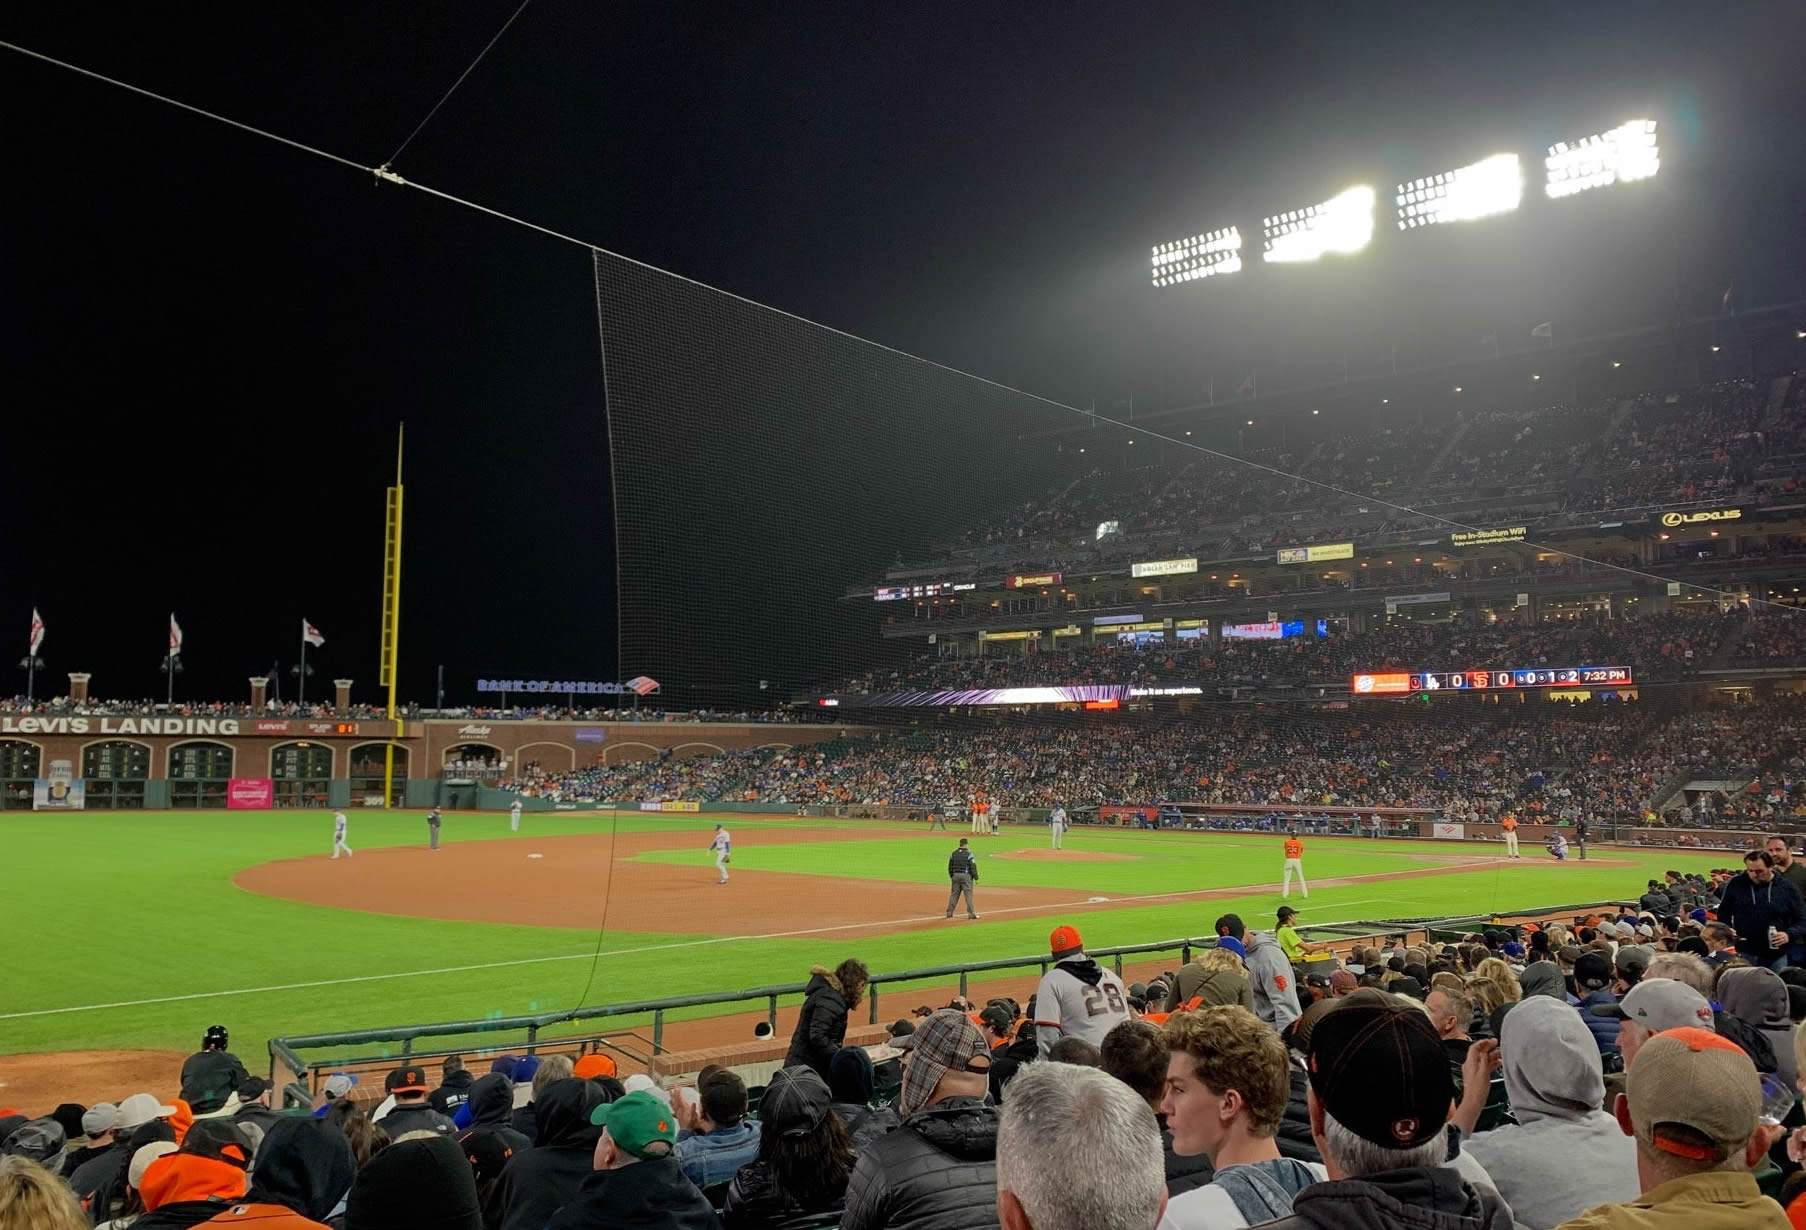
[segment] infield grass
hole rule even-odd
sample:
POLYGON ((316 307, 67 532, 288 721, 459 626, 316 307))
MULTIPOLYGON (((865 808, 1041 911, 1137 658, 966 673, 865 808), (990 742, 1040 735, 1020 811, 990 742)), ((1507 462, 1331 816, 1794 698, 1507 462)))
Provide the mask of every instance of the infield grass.
MULTIPOLYGON (((452 922, 329 908, 251 894, 231 883, 238 870, 266 861, 327 853, 330 812, 92 812, 79 815, 0 814, 0 901, 6 904, 7 938, 0 946, 0 1053, 101 1048, 188 1048, 208 1024, 227 1023, 249 1057, 268 1036, 553 1011, 597 1004, 800 981, 811 964, 856 954, 877 972, 1044 952, 1049 916, 993 917, 954 928, 851 937, 736 938, 688 933, 680 916, 659 932, 621 932, 452 922)), ((1277 838, 1252 834, 1211 835, 1075 830, 1068 850, 1123 856, 1119 861, 1062 861, 998 856, 1046 846, 1046 830, 1026 827, 972 840, 980 857, 979 911, 987 887, 1003 883, 1071 890, 1075 902, 1103 895, 1115 903, 1084 918, 1086 939, 1101 947, 1208 933, 1216 915, 1234 909, 1252 926, 1271 925, 1280 861, 1277 838), (1230 899, 1189 900, 1166 895, 1241 886, 1230 899)), ((1702 868, 1726 862, 1723 853, 1594 851, 1630 866, 1555 865, 1528 844, 1521 864, 1313 889, 1305 922, 1503 910, 1631 896, 1666 867, 1702 868)), ((870 822, 756 821, 733 815, 735 879, 775 871, 923 884, 923 915, 944 904, 946 855, 959 835, 870 822), (757 835, 770 827, 817 830, 822 840, 762 847, 757 835)), ((1451 859, 1495 855, 1497 845, 1307 840, 1305 865, 1313 881, 1446 867, 1451 859)), ((708 867, 701 848, 715 818, 530 812, 517 839, 608 831, 671 833, 673 846, 638 858, 708 867)), ((420 812, 352 813, 351 842, 358 849, 422 843, 420 812)), ((505 816, 451 812, 444 827, 447 842, 511 838, 505 816)), ((756 915, 746 917, 741 937, 772 930, 756 915)))

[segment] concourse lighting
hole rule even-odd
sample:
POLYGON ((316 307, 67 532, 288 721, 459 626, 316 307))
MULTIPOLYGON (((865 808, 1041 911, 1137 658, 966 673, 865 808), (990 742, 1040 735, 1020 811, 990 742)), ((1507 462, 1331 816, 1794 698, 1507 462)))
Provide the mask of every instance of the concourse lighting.
POLYGON ((1157 287, 1171 286, 1216 275, 1238 272, 1242 267, 1241 256, 1242 238, 1237 227, 1227 227, 1193 237, 1154 246, 1151 255, 1151 283, 1157 287))
POLYGON ((1589 190, 1653 177, 1659 170, 1660 162, 1655 120, 1632 120, 1608 132, 1550 146, 1546 160, 1546 195, 1551 198, 1565 197, 1589 190))
POLYGON ((1403 230, 1440 223, 1474 220, 1517 209, 1523 193, 1523 175, 1516 154, 1499 154, 1470 165, 1398 185, 1396 199, 1398 229, 1403 230))
POLYGON ((1306 262, 1316 260, 1328 253, 1353 253, 1365 248, 1372 236, 1375 193, 1371 186, 1361 185, 1348 189, 1327 201, 1263 219, 1264 260, 1270 262, 1306 262))

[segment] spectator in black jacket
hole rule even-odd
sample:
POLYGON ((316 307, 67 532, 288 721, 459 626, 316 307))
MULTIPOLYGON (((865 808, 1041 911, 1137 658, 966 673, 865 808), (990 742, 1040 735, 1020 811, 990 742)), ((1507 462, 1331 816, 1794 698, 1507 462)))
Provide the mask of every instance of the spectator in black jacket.
POLYGON ((205 1030, 201 1050, 188 1058, 182 1067, 180 1096, 197 1116, 207 1115, 222 1108, 237 1088, 250 1077, 242 1062, 228 1050, 229 1036, 225 1025, 214 1025, 205 1030))
POLYGON ((785 1060, 785 1066, 809 1066, 827 1081, 833 1056, 844 1043, 849 1013, 861 1000, 870 975, 860 961, 850 958, 843 961, 831 972, 820 965, 812 968, 805 1001, 800 1012, 785 1060))
POLYGON ((1639 908, 1658 917, 1662 917, 1675 912, 1673 901, 1664 890, 1661 882, 1651 878, 1647 883, 1647 891, 1639 897, 1639 908))
POLYGON ((1168 1054, 1160 1029, 1148 1021, 1136 1019, 1116 1025, 1105 1037, 1100 1049, 1100 1069, 1125 1084, 1146 1102, 1155 1114, 1163 1152, 1166 1190, 1169 1196, 1177 1195, 1209 1182, 1213 1172, 1209 1157, 1201 1152, 1183 1156, 1175 1151, 1172 1132, 1161 1107, 1165 1097, 1169 1064, 1168 1054))
POLYGON ((993 1101, 1001 1104, 1004 1097, 1004 1088, 1023 1066, 1037 1060, 1039 1054, 1034 1022, 1026 1019, 1017 1024, 1015 1039, 1005 1046, 994 1048, 992 1052, 992 1067, 989 1080, 993 1101))
POLYGON ((640 1091, 592 1108, 590 1121, 602 1130, 594 1151, 594 1171, 547 1224, 548 1230, 720 1230, 720 1220, 681 1169, 673 1153, 678 1128, 670 1107, 650 1092, 640 1091))
POLYGON ((461 1106, 467 1101, 474 1082, 473 1075, 466 1070, 462 1056, 452 1055, 442 1061, 442 1077, 440 1086, 431 1093, 429 1100, 432 1109, 449 1118, 453 1117, 461 1106))
POLYGON ((836 1212, 844 1207, 846 1187, 856 1157, 845 1127, 832 1109, 830 1089, 812 1070, 801 1066, 779 1070, 770 1078, 759 1108, 762 1125, 757 1158, 740 1169, 728 1190, 721 1216, 727 1230, 781 1230, 788 1221, 836 1212))
POLYGON ((450 1119, 434 1111, 428 1103, 429 1087, 424 1069, 416 1065, 405 1065, 390 1072, 385 1079, 385 1088, 395 1101, 393 1107, 379 1122, 392 1140, 410 1131, 424 1130, 455 1138, 457 1129, 450 1119))
MULTIPOLYGON (((372 1157, 359 1171, 348 1196, 343 1224, 346 1230, 482 1230, 483 1223, 471 1167, 455 1142, 444 1138, 419 1138, 391 1145, 372 1157)), ((534 1229, 544 1227, 543 1218, 534 1229)))
POLYGON ((943 1009, 929 1016, 905 1042, 907 1053, 898 1108, 903 1117, 901 1125, 862 1152, 851 1176, 840 1230, 980 1230, 997 1227, 995 1169, 998 1110, 984 1101, 988 1089, 989 1053, 979 1029, 960 1011, 943 1009))
POLYGON ((1791 883, 1776 874, 1772 857, 1764 850, 1751 850, 1744 855, 1744 871, 1726 882, 1718 913, 1719 921, 1730 925, 1736 936, 1738 953, 1753 964, 1779 969, 1787 965, 1786 950, 1791 943, 1806 943, 1806 903, 1791 883), (1771 931, 1779 933, 1780 944, 1771 943, 1771 931))
POLYGON ((875 1073, 870 1055, 861 1047, 841 1047, 831 1064, 828 1084, 832 1100, 831 1107, 847 1132, 856 1152, 863 1151, 866 1144, 896 1127, 900 1120, 893 1107, 872 1107, 875 1073))
POLYGON ((569 1201, 591 1172, 601 1128, 591 1122, 592 1112, 605 1102, 603 1088, 594 1082, 571 1078, 553 1083, 541 1095, 534 1146, 509 1160, 496 1193, 501 1230, 542 1230, 554 1214, 569 1201))
POLYGON ((508 1075, 493 1072, 483 1076, 472 1085, 466 1105, 470 1112, 470 1124, 465 1134, 481 1131, 494 1132, 512 1153, 520 1153, 532 1147, 534 1141, 509 1126, 512 1107, 512 1081, 508 1075))

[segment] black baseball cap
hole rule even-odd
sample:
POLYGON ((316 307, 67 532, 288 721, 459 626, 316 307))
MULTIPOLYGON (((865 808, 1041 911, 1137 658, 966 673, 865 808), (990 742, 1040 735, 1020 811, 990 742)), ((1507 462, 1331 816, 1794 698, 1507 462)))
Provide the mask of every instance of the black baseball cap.
POLYGON ((1277 911, 1277 917, 1280 921, 1297 916, 1298 912, 1295 908, 1288 906, 1281 906, 1277 911))
POLYGON ((1421 1009, 1401 1003, 1343 1003, 1318 1020, 1309 1035, 1308 1070, 1311 1087, 1327 1113, 1362 1139, 1392 1149, 1413 1148, 1429 1141, 1445 1129, 1455 1092, 1450 1066, 1440 1038, 1421 1009))
POLYGON ((1614 976, 1613 962, 1600 952, 1588 951, 1579 956, 1574 963, 1574 975, 1577 986, 1594 990, 1602 988, 1610 984, 1614 976))
POLYGON ((391 1071, 385 1078, 385 1090, 390 1093, 416 1091, 426 1092, 429 1088, 426 1075, 423 1069, 417 1065, 406 1065, 391 1071))

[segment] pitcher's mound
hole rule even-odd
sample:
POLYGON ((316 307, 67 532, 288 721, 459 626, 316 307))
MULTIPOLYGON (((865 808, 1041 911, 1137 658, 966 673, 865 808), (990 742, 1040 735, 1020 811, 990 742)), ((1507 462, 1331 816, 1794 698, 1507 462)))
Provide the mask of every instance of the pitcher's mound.
POLYGON ((1013 859, 1035 861, 1085 862, 1090 861, 1142 861, 1140 856, 1093 851, 1043 848, 1028 848, 998 853, 993 856, 1002 859, 1013 859))

